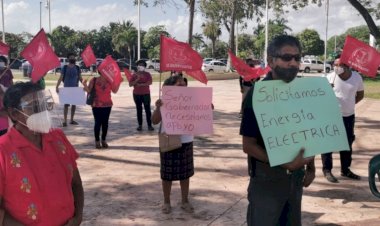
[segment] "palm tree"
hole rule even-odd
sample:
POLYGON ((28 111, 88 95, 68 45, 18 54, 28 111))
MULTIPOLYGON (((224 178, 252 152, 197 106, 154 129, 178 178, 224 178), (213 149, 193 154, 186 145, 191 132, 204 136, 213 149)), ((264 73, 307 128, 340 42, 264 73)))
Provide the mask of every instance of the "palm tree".
POLYGON ((218 38, 221 34, 221 30, 219 25, 220 24, 214 21, 209 21, 202 25, 204 35, 211 40, 212 44, 212 56, 215 57, 215 45, 218 38))
POLYGON ((205 46, 205 42, 204 42, 202 34, 196 33, 192 36, 193 43, 192 41, 194 47, 196 51, 198 51, 203 47, 205 46))
POLYGON ((127 53, 128 51, 130 62, 129 64, 131 69, 132 62, 132 58, 131 54, 133 46, 136 45, 137 39, 137 31, 135 28, 131 28, 131 29, 123 31, 114 35, 112 39, 112 44, 113 44, 116 51, 125 57, 125 53, 127 53))

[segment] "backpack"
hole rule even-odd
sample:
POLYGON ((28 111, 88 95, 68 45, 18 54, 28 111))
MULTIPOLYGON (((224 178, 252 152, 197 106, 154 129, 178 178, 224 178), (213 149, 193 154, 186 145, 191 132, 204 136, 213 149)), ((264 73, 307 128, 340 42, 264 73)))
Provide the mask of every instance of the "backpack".
MULTIPOLYGON (((62 81, 64 82, 67 69, 67 65, 64 65, 62 69, 62 74, 63 76, 62 81)), ((79 75, 81 74, 80 67, 77 65, 74 66, 76 67, 78 74, 78 83, 79 81, 79 75)))

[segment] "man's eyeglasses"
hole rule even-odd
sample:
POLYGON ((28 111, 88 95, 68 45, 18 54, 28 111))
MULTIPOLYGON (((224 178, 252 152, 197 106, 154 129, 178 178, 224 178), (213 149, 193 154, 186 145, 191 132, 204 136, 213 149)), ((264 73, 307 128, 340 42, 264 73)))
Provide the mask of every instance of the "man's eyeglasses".
POLYGON ((293 59, 298 62, 300 62, 301 58, 301 55, 297 54, 296 55, 288 54, 285 54, 281 55, 277 55, 273 57, 278 58, 279 58, 284 61, 288 62, 292 60, 293 59))

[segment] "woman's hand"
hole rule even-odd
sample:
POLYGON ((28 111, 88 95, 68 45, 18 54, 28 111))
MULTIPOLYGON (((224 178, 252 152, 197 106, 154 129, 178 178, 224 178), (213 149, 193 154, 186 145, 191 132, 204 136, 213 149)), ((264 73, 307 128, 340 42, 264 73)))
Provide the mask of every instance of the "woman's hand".
POLYGON ((155 103, 156 108, 158 108, 159 109, 163 104, 161 99, 158 99, 155 103))

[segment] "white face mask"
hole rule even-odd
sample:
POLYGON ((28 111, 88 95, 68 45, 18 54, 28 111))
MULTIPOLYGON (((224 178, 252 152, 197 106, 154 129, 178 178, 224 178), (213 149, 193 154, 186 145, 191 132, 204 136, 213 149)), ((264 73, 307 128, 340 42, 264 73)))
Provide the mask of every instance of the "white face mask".
POLYGON ((344 74, 344 68, 343 68, 339 66, 335 66, 334 69, 335 73, 338 75, 342 74, 343 72, 344 74))
POLYGON ((31 115, 29 116, 24 113, 20 111, 20 112, 28 117, 26 123, 26 127, 27 125, 28 129, 34 132, 43 133, 48 133, 52 127, 52 122, 50 114, 48 110, 46 110, 31 115))
POLYGON ((137 66, 137 70, 140 71, 145 71, 145 67, 143 66, 137 66))
POLYGON ((0 62, 0 69, 6 68, 5 67, 5 63, 4 62, 0 62))

